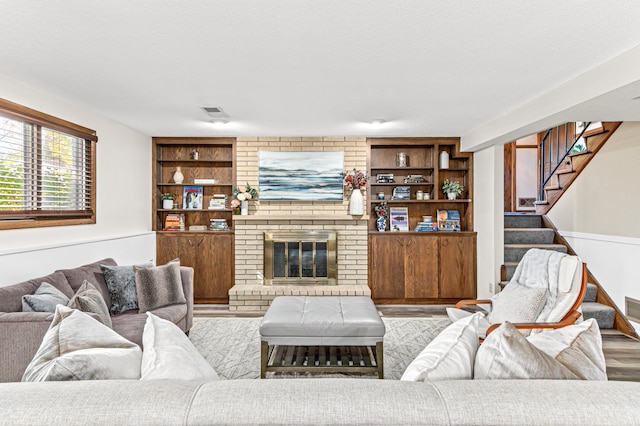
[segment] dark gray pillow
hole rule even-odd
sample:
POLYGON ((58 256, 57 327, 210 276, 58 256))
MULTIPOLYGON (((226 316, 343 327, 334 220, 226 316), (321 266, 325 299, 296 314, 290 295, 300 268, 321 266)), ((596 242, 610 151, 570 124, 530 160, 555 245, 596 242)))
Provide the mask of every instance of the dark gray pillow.
POLYGON ((84 312, 96 314, 98 320, 105 325, 112 328, 112 323, 108 308, 99 290, 92 284, 88 281, 85 280, 67 306, 84 312))
MULTIPOLYGON (((132 265, 122 266, 100 265, 104 276, 111 300, 109 311, 111 315, 116 315, 129 310, 133 310, 138 308, 135 278, 132 265)), ((139 266, 147 268, 154 266, 150 263, 139 266)))
POLYGON ((181 279, 179 262, 173 261, 164 265, 151 268, 133 267, 134 271, 139 312, 142 313, 163 306, 182 303, 186 303, 186 300, 183 289, 181 279))
POLYGON ((55 312, 57 304, 65 305, 69 302, 69 298, 61 291, 49 283, 43 282, 36 290, 34 294, 26 295, 22 295, 22 312, 55 312))

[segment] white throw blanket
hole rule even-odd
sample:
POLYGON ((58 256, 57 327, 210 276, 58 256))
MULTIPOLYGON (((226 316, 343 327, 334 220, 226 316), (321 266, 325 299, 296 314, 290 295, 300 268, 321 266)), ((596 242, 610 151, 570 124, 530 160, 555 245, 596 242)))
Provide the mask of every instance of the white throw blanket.
POLYGON ((537 249, 529 249, 525 254, 520 262, 517 266, 513 276, 509 284, 514 283, 518 284, 531 288, 546 288, 548 291, 546 302, 536 320, 536 322, 545 322, 556 303, 559 291, 559 276, 561 260, 568 255, 557 251, 537 249))

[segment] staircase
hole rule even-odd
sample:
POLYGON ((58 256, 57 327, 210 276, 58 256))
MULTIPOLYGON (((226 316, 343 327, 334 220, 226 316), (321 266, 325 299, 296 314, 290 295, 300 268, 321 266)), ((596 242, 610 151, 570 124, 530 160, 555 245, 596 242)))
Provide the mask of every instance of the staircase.
MULTIPOLYGON (((529 249, 534 248, 553 250, 565 253, 569 251, 567 246, 557 242, 555 229, 544 227, 542 216, 535 214, 511 213, 504 213, 504 255, 503 282, 508 282, 512 277, 518 263, 529 249)), ((614 308, 601 303, 596 302, 598 295, 598 285, 588 282, 587 293, 581 306, 584 319, 595 318, 601 329, 610 329, 614 327, 616 312, 614 308)))
POLYGON ((540 168, 541 186, 539 200, 535 202, 536 213, 543 215, 549 211, 568 187, 572 184, 581 172, 621 124, 621 122, 602 122, 602 127, 595 130, 585 130, 575 138, 576 131, 575 123, 566 123, 538 135, 541 141, 539 146, 540 156, 540 168), (583 150, 575 149, 579 144, 584 144, 587 148, 583 150))

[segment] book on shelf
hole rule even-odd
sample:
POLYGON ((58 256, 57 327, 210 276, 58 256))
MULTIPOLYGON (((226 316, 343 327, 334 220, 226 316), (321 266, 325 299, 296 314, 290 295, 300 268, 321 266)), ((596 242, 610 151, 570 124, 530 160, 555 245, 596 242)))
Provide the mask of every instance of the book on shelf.
POLYGON ((206 231, 207 229, 206 225, 190 225, 189 227, 189 231, 206 231))
POLYGON ((198 185, 187 185, 183 187, 183 209, 202 209, 203 199, 203 187, 198 185))
POLYGON ((390 225, 390 231, 408 231, 408 209, 405 207, 392 207, 389 209, 390 225))
POLYGON ((195 178, 194 180, 194 184, 218 184, 218 179, 206 178, 195 178))
POLYGON ((163 231, 185 231, 185 222, 183 213, 170 213, 166 215, 163 228, 163 231))
POLYGON ((209 202, 208 209, 213 210, 222 210, 226 209, 227 201, 227 196, 224 194, 214 194, 212 198, 211 198, 209 202))
POLYGON ((226 219, 210 219, 210 223, 209 228, 210 231, 228 231, 229 229, 226 219))
POLYGON ((408 186, 398 186, 393 189, 392 200, 409 200, 410 198, 410 187, 408 186))
POLYGON ((460 220, 460 214, 458 210, 437 210, 437 226, 439 231, 452 231, 457 232, 461 231, 460 220))

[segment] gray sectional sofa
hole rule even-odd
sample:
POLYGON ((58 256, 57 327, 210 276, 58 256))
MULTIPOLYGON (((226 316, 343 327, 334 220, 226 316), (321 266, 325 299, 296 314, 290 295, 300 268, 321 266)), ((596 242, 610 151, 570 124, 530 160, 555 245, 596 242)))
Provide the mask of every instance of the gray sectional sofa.
POLYGON ((516 425, 536 424, 557 425, 637 425, 640 420, 640 383, 604 381, 536 380, 464 380, 427 383, 355 378, 318 379, 224 380, 204 383, 180 381, 105 381, 18 383, 0 383, 0 425, 107 425, 122 424, 151 425, 254 425, 258 424, 299 425, 332 424, 332 425, 516 425))
MULTIPOLYGON (((73 296, 86 279, 97 288, 108 306, 112 303, 100 264, 113 266, 117 263, 109 257, 80 267, 55 271, 48 275, 12 285, 0 287, 0 382, 20 381, 22 375, 38 349, 53 318, 53 314, 44 312, 22 312, 22 295, 33 294, 43 281, 52 285, 69 297, 73 296)), ((172 322, 186 332, 191 328, 193 320, 193 269, 189 267, 180 267, 180 275, 186 303, 169 305, 150 310, 156 315, 172 322)), ((136 310, 129 310, 120 314, 111 316, 112 328, 119 334, 142 347, 142 335, 147 315, 136 310)))

